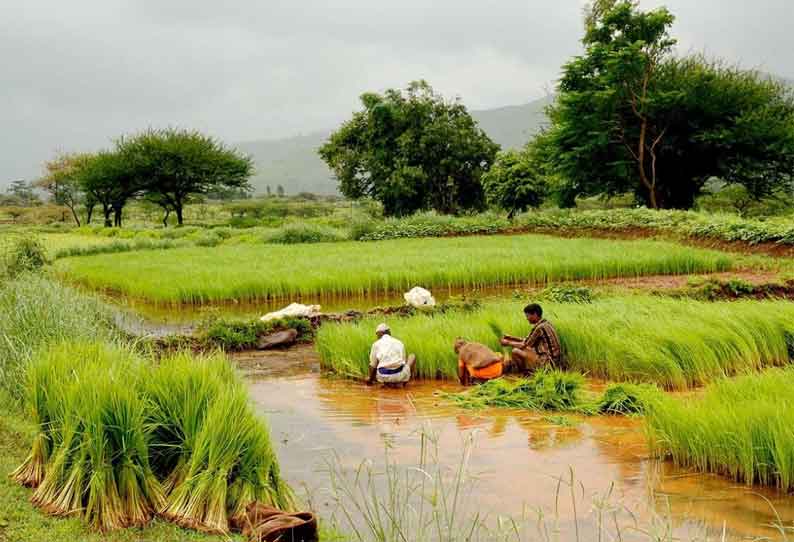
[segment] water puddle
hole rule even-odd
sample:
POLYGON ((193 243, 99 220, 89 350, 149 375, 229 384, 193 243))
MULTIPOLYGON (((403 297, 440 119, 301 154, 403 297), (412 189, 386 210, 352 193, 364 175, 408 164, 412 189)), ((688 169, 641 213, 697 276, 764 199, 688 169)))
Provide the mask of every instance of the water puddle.
MULTIPOLYGON (((773 504, 784 522, 794 521, 794 499, 771 491, 735 485, 718 476, 705 476, 676 471, 670 464, 649 459, 641 421, 617 417, 561 417, 529 412, 505 410, 469 411, 452 406, 437 396, 436 390, 458 390, 454 384, 415 382, 405 389, 371 388, 358 383, 320 377, 317 358, 309 347, 290 351, 238 356, 238 363, 248 371, 251 393, 260 411, 268 415, 282 468, 293 487, 305 490, 322 513, 324 491, 329 487, 328 475, 322 466, 335 453, 342 465, 353 468, 366 458, 382 464, 387 448, 391 460, 406 466, 415 466, 422 440, 420 434, 428 425, 437 436, 440 460, 451 467, 458 464, 467 437, 473 434, 476 443, 469 470, 478 477, 475 496, 482 510, 519 516, 529 508, 553 509, 560 476, 567 477, 572 468, 580 491, 602 495, 614 484, 613 495, 624 505, 646 517, 655 511, 662 514, 670 510, 680 531, 694 533, 694 525, 705 524, 717 534, 724 526, 734 538, 766 536, 775 539, 776 531, 768 526, 777 519, 766 498, 773 504)), ((560 498, 559 518, 570 521, 574 514, 570 499, 560 498)))

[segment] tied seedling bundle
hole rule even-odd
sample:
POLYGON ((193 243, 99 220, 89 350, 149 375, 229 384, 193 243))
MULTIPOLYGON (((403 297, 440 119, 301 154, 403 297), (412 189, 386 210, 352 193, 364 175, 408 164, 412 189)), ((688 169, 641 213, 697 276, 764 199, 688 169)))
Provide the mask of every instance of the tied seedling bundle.
POLYGON ((31 501, 45 512, 56 516, 77 515, 99 531, 145 524, 157 514, 191 528, 226 534, 230 519, 237 520, 253 500, 283 508, 292 505, 292 493, 280 477, 267 426, 252 412, 244 386, 223 356, 197 358, 183 353, 162 360, 156 369, 127 350, 96 343, 64 343, 40 355, 28 369, 27 404, 38 430, 29 455, 12 476, 24 485, 35 488, 31 501))

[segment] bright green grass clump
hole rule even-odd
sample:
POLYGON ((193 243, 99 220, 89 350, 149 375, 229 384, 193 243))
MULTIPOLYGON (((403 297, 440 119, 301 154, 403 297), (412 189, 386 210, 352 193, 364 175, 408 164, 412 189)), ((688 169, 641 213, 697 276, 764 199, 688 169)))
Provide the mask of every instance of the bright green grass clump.
POLYGON ((774 369, 761 374, 744 376, 733 380, 723 380, 709 386, 703 395, 686 399, 660 397, 645 414, 651 447, 659 454, 669 456, 679 465, 705 472, 719 473, 748 484, 757 483, 777 487, 785 491, 794 490, 794 369, 774 369))
MULTIPOLYGON (((706 383, 718 377, 789 362, 791 337, 794 333, 794 303, 749 301, 712 303, 641 296, 602 299, 589 304, 544 304, 545 315, 555 326, 560 336, 568 368, 593 376, 619 381, 635 381, 655 383, 668 389, 682 389, 706 383)), ((501 348, 494 334, 494 328, 516 336, 530 332, 519 301, 486 304, 478 311, 466 313, 451 312, 437 315, 422 315, 389 321, 394 335, 405 342, 407 350, 417 356, 417 377, 457 379, 457 360, 452 344, 457 336, 483 343, 497 351, 501 348)), ((377 321, 370 319, 354 323, 324 325, 318 332, 317 345, 325 369, 342 375, 361 377, 366 374, 369 353, 377 321)))
POLYGON ((292 493, 280 477, 267 426, 255 416, 249 404, 246 388, 226 359, 219 356, 199 358, 182 353, 160 361, 157 368, 127 350, 98 343, 64 343, 42 352, 28 369, 27 398, 29 412, 38 429, 29 455, 12 477, 35 490, 31 501, 45 512, 58 516, 78 516, 100 531, 146 524, 157 514, 191 528, 227 534, 230 518, 239 521, 247 505, 254 501, 286 508, 292 501, 292 493))
POLYGON ((535 235, 452 238, 447 239, 397 240, 372 243, 348 242, 293 246, 224 246, 213 248, 190 248, 61 259, 55 264, 64 277, 93 288, 106 289, 159 302, 197 303, 233 299, 292 298, 301 295, 324 296, 373 294, 406 290, 418 284, 431 288, 468 288, 529 283, 542 284, 552 281, 723 271, 731 268, 730 257, 720 253, 656 241, 621 241, 582 239, 564 239, 535 235))
POLYGON ((530 379, 515 379, 501 378, 489 381, 460 393, 448 394, 447 397, 459 405, 468 408, 498 407, 537 410, 569 411, 576 410, 585 411, 586 407, 580 392, 585 378, 579 373, 568 373, 556 370, 537 371, 530 379))

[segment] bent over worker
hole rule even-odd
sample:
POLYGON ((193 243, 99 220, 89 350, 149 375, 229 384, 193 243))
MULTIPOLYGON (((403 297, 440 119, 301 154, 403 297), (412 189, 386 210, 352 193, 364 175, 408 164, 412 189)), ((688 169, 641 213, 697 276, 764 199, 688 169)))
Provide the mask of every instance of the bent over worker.
POLYGON ((503 373, 503 358, 501 354, 494 352, 484 345, 459 338, 454 342, 454 349, 458 356, 458 373, 460 382, 464 387, 472 383, 480 383, 501 377, 503 373))
POLYGON ((528 322, 534 327, 526 339, 507 335, 502 338, 501 345, 513 348, 511 356, 510 369, 520 373, 529 373, 542 366, 549 366, 560 367, 562 360, 561 348, 559 338, 555 329, 549 321, 543 318, 543 311, 541 306, 537 304, 529 304, 523 309, 528 322))
POLYGON ((409 381, 414 370, 416 359, 414 355, 406 356, 404 344, 397 339, 391 336, 391 330, 387 324, 382 323, 377 326, 376 331, 377 340, 372 344, 370 355, 369 377, 367 383, 372 384, 376 381, 380 383, 389 385, 400 384, 404 385, 409 381))

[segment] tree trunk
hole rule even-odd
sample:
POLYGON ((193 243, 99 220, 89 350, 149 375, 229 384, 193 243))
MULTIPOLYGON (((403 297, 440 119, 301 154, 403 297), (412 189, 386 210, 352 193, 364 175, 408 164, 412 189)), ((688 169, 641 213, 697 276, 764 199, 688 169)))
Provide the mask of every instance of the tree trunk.
POLYGON ((165 214, 163 218, 163 224, 164 228, 167 228, 168 224, 168 219, 170 215, 171 209, 166 207, 165 210, 165 214))
POLYGON ((118 227, 122 227, 122 210, 124 209, 116 207, 113 211, 114 213, 114 226, 118 227))
POLYGON ((94 210, 94 206, 93 204, 91 205, 87 205, 86 207, 86 211, 87 215, 86 218, 86 222, 87 224, 91 224, 93 212, 94 210))
POLYGON ((74 206, 69 206, 69 208, 76 223, 77 227, 81 227, 81 223, 78 215, 74 206))
POLYGON ((174 204, 174 208, 175 212, 176 212, 178 225, 181 226, 183 225, 183 207, 181 202, 178 202, 174 204))
POLYGON ((111 207, 104 204, 103 203, 104 225, 106 227, 112 227, 112 222, 110 217, 111 215, 112 209, 111 207))

